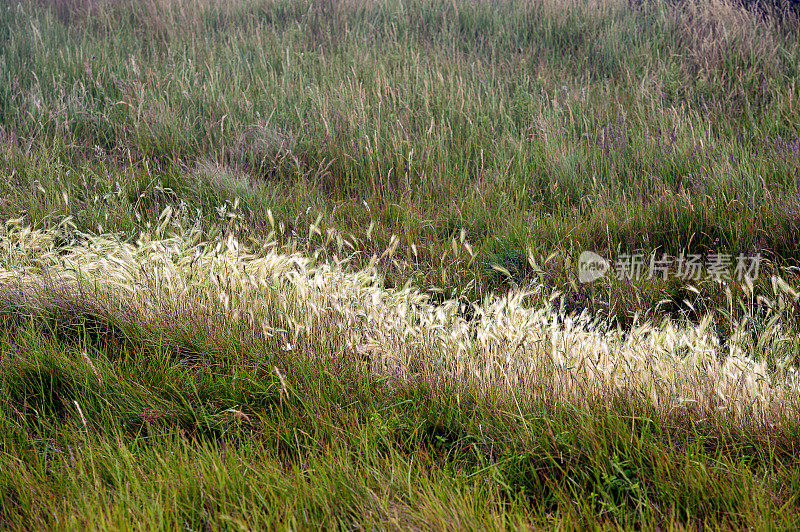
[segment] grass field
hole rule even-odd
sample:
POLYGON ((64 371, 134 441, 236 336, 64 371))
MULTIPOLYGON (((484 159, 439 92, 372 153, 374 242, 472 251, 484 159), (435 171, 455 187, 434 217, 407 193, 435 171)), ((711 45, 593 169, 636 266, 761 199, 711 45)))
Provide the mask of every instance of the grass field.
POLYGON ((796 5, 718 0, 370 0, 29 0, 0 4, 0 527, 11 529, 264 529, 768 528, 800 527, 800 302, 800 19, 796 5), (577 261, 584 250, 610 258, 721 254, 762 258, 757 279, 741 281, 731 266, 722 279, 645 276, 580 282, 577 261))

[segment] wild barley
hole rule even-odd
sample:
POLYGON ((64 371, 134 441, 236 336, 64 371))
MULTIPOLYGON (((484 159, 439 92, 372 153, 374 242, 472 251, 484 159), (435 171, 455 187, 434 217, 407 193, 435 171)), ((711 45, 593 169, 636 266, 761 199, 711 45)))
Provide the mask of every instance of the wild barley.
MULTIPOLYGON (((30 298, 43 293, 49 279, 56 279, 60 290, 83 291, 133 309, 144 324, 184 318, 214 331, 231 324, 251 332, 253 341, 268 344, 276 337, 292 356, 310 357, 354 352, 363 355, 371 370, 401 380, 421 377, 497 395, 533 396, 543 392, 565 401, 580 402, 615 390, 645 397, 664 412, 690 404, 701 412, 724 412, 732 417, 769 421, 784 413, 796 413, 796 397, 800 384, 791 357, 775 348, 773 369, 755 359, 746 334, 735 332, 722 349, 709 315, 696 324, 665 320, 660 324, 636 323, 627 334, 597 325, 588 314, 564 316, 550 306, 530 307, 524 301, 532 295, 546 296, 543 286, 493 297, 473 306, 473 318, 464 319, 461 302, 451 300, 436 304, 409 283, 401 289, 384 288, 374 261, 364 270, 352 270, 343 262, 317 262, 299 254, 281 252, 273 246, 255 254, 231 237, 223 242, 202 242, 193 231, 165 236, 163 223, 154 236, 143 234, 135 245, 124 244, 111 237, 82 235, 66 248, 55 249, 57 231, 44 232, 8 223, 0 236, 0 283, 5 290, 20 290, 30 298)), ((776 346, 792 336, 777 322, 766 329, 759 345, 776 346)), ((796 293, 783 289, 782 297, 797 301, 796 293)), ((398 241, 395 237, 384 255, 391 255, 398 241)), ((29 303, 47 307, 47 300, 29 303)))

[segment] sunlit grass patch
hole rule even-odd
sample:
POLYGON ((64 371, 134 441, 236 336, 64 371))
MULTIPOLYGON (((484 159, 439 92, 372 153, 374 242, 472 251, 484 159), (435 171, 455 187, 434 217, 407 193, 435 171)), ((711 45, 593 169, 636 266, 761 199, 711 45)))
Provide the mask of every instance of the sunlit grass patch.
MULTIPOLYGON (((559 294, 547 294, 545 286, 532 284, 475 305, 452 299, 439 303, 409 284, 400 289, 386 288, 374 265, 363 270, 349 267, 346 260, 325 263, 271 246, 253 252, 235 240, 203 242, 196 230, 157 238, 143 233, 135 244, 126 244, 112 237, 83 235, 68 245, 57 246, 57 233, 10 226, 3 236, 4 291, 16 294, 24 314, 26 306, 54 311, 71 307, 68 301, 86 301, 87 312, 72 304, 76 313, 125 319, 154 333, 159 330, 178 335, 195 327, 221 339, 228 335, 246 343, 280 348, 292 356, 337 360, 343 358, 361 361, 372 371, 403 383, 423 379, 481 395, 524 398, 557 397, 573 404, 610 394, 626 393, 665 412, 684 408, 702 415, 722 412, 744 422, 772 423, 796 412, 793 398, 798 390, 792 329, 776 314, 759 329, 740 327, 722 342, 709 314, 696 323, 666 319, 659 323, 638 323, 624 330, 592 318, 588 313, 564 315, 552 304, 559 294)), ((777 295, 796 301, 796 295, 785 283, 776 285, 777 295)), ((163 233, 168 212, 158 231, 163 233)))

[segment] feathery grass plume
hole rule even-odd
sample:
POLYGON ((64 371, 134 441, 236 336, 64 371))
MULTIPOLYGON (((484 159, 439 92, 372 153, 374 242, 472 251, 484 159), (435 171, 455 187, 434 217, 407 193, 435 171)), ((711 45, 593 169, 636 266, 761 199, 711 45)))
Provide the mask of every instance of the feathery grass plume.
POLYGON ((143 233, 136 244, 127 244, 107 235, 82 235, 65 246, 57 246, 57 233, 8 224, 3 232, 0 277, 5 290, 17 289, 30 305, 48 306, 47 299, 33 297, 48 286, 84 297, 107 301, 109 312, 118 305, 143 324, 190 322, 217 332, 228 328, 249 334, 254 342, 292 346, 293 356, 310 357, 359 355, 373 371, 402 381, 423 378, 496 396, 553 397, 576 404, 609 393, 623 393, 652 403, 664 412, 686 407, 703 415, 715 414, 767 423, 796 411, 795 397, 800 388, 792 357, 780 351, 781 340, 790 342, 790 334, 774 321, 755 342, 759 346, 773 346, 769 367, 764 357, 755 358, 750 337, 736 333, 722 346, 709 315, 697 324, 665 320, 661 324, 641 323, 626 332, 602 325, 588 315, 566 316, 548 305, 532 308, 524 302, 545 289, 541 286, 488 298, 466 319, 457 300, 435 303, 410 284, 401 289, 385 288, 374 265, 361 271, 348 268, 346 262, 315 263, 310 258, 270 248, 255 254, 231 238, 221 242, 199 241, 194 231, 155 237, 143 233))

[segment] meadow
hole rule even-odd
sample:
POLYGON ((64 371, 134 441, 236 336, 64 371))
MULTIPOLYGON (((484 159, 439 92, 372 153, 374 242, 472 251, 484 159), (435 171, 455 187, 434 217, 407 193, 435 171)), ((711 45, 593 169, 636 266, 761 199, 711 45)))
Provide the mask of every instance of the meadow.
POLYGON ((0 4, 0 524, 9 529, 416 529, 797 528, 800 523, 800 320, 800 10, 790 2, 643 0, 142 0, 27 0, 0 4), (724 254, 735 261, 721 276, 613 276, 582 284, 577 263, 584 250, 610 258, 724 254), (741 279, 732 269, 738 256, 761 257, 757 278, 741 279))

